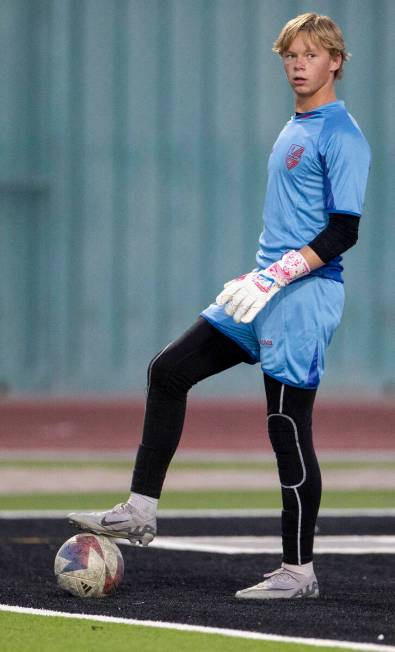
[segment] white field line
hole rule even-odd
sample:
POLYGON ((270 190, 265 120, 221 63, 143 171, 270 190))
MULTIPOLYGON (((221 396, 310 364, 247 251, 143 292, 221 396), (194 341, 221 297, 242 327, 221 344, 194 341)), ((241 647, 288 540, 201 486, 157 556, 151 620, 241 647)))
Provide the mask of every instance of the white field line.
MULTIPOLYGON (((158 518, 252 518, 279 517, 281 514, 281 508, 275 509, 268 508, 268 509, 161 509, 158 512, 158 518)), ((390 517, 395 517, 395 508, 321 508, 319 514, 320 517, 390 517)), ((71 510, 59 510, 55 509, 45 510, 36 510, 0 510, 0 519, 49 519, 66 518, 71 510)), ((92 508, 81 510, 79 511, 98 511, 93 505, 92 508)))
POLYGON ((0 604, 0 611, 23 614, 53 617, 58 617, 99 622, 130 625, 173 630, 188 632, 194 632, 206 634, 213 634, 237 638, 308 645, 314 647, 319 647, 340 648, 350 650, 373 652, 395 652, 395 647, 391 646, 332 640, 284 636, 229 629, 225 629, 159 621, 128 619, 115 617, 96 615, 79 614, 21 607, 0 604))
MULTIPOLYGON (((281 538, 266 536, 238 536, 223 537, 219 536, 205 537, 158 537, 150 544, 151 548, 170 550, 226 554, 280 554, 282 550, 281 538)), ((346 554, 350 555, 363 554, 395 554, 395 536, 374 536, 366 535, 360 536, 316 536, 314 543, 314 554, 346 554)), ((125 539, 114 539, 121 545, 134 545, 125 539)))

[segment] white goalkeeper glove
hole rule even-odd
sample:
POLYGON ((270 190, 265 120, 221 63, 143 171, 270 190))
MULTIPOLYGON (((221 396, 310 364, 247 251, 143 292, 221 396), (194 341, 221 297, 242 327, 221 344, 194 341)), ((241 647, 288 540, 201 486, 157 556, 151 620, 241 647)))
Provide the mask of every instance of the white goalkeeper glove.
POLYGON ((250 272, 226 283, 222 292, 217 297, 215 302, 219 305, 225 305, 225 312, 233 318, 235 322, 250 323, 268 302, 280 289, 296 279, 306 275, 310 272, 310 267, 301 252, 292 250, 286 253, 281 259, 263 270, 250 272))

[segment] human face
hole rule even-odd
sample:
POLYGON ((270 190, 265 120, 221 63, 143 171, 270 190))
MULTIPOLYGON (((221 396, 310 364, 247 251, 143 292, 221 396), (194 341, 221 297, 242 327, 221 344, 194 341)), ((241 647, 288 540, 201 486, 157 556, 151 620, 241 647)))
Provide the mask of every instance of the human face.
POLYGON ((327 50, 321 46, 312 42, 306 34, 299 33, 282 56, 286 75, 295 95, 296 110, 307 111, 315 107, 335 100, 334 75, 341 63, 341 55, 333 59, 327 50))

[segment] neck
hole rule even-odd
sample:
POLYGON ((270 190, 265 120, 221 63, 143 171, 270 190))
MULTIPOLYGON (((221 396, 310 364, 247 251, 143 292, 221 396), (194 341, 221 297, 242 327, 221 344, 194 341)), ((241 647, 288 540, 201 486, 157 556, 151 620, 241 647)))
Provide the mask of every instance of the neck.
POLYGON ((329 93, 328 90, 322 93, 319 91, 311 96, 303 96, 295 95, 295 111, 302 113, 310 111, 320 106, 336 101, 336 94, 334 88, 332 88, 329 93))

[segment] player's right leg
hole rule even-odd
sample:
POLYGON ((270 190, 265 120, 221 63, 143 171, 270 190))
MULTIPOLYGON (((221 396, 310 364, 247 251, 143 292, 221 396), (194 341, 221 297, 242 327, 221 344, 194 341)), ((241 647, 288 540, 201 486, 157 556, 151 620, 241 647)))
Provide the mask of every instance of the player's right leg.
POLYGON ((232 339, 200 317, 196 323, 177 340, 166 347, 152 360, 148 368, 147 399, 142 441, 136 459, 131 488, 132 492, 128 501, 115 506, 112 510, 103 512, 73 513, 69 515, 70 522, 82 529, 113 537, 127 538, 133 543, 150 544, 156 533, 156 509, 168 467, 179 443, 184 423, 188 390, 195 384, 201 380, 232 367, 242 362, 254 362, 247 352, 232 339))

